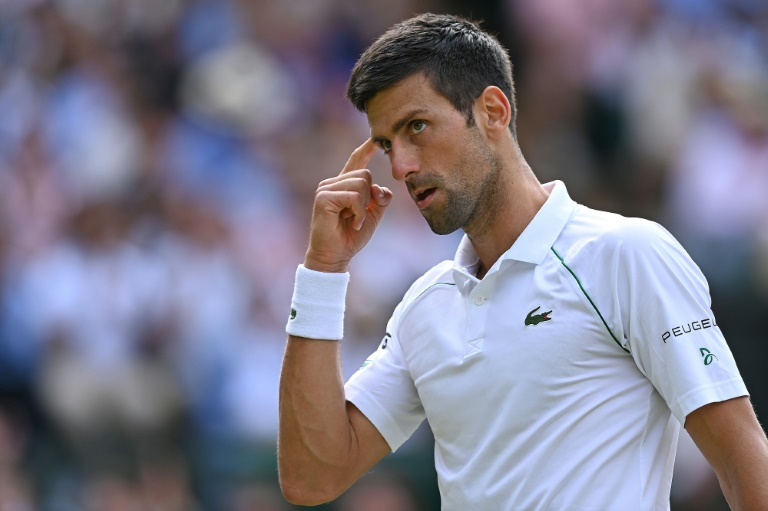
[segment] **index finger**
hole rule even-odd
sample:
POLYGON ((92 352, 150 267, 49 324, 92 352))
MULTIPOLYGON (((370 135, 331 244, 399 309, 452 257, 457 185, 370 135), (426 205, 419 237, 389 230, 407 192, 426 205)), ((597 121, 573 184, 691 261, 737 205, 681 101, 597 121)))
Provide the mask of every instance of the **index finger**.
POLYGON ((369 161, 375 152, 377 147, 370 137, 361 145, 352 152, 347 162, 339 175, 342 175, 353 170, 361 169, 366 167, 369 161))

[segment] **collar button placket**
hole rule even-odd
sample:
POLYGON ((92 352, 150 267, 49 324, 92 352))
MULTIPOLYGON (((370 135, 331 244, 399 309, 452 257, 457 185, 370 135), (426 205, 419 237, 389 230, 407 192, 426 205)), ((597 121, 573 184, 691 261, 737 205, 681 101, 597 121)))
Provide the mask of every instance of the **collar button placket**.
POLYGON ((491 276, 486 276, 486 278, 479 282, 467 295, 467 304, 468 312, 467 316, 466 345, 464 360, 482 353, 486 334, 486 327, 488 315, 490 308, 493 289, 495 279, 491 276))

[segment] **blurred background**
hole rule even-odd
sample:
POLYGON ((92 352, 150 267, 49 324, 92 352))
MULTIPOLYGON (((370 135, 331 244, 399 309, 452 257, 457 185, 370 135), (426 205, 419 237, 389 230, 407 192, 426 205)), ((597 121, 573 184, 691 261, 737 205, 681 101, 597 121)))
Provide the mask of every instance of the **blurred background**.
MULTIPOLYGON (((744 375, 760 418, 768 415, 768 2, 753 0, 0 0, 0 511, 279 511, 296 509, 283 501, 277 486, 275 453, 278 381, 295 266, 302 261, 316 182, 336 174, 352 150, 369 134, 366 119, 343 98, 348 74, 359 53, 390 24, 424 11, 449 12, 477 18, 509 48, 515 66, 519 111, 518 133, 524 153, 541 180, 564 179, 574 199, 589 206, 660 221, 678 237, 710 280, 714 311, 744 375)), ((344 373, 348 377, 377 345, 390 312, 412 281, 435 262, 452 257, 460 235, 433 236, 399 183, 392 183, 386 158, 378 154, 371 165, 379 182, 392 187, 397 197, 375 237, 353 263, 344 346, 344 373)), ((336 511, 431 511, 440 509, 427 424, 398 453, 391 455, 339 500, 321 508, 336 511)), ((682 438, 673 489, 673 510, 727 510, 715 477, 688 438, 682 438)))

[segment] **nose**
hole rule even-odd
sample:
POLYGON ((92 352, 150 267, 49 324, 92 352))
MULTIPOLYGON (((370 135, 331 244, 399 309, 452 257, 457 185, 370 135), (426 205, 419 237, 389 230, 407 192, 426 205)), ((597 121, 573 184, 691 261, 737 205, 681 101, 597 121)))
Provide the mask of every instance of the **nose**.
POLYGON ((393 147, 389 153, 391 164, 393 178, 400 181, 404 180, 411 174, 419 171, 418 151, 410 149, 406 146, 402 146, 398 147, 393 147))

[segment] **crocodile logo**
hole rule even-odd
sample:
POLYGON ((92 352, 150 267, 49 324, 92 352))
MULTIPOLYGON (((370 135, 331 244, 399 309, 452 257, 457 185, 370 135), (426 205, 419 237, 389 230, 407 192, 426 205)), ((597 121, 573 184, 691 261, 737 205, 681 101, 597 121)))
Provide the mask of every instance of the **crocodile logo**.
POLYGON ((294 308, 292 308, 290 314, 290 320, 294 320, 296 318, 297 312, 294 308))
POLYGON ((552 313, 552 310, 539 314, 533 314, 537 311, 542 307, 540 306, 530 311, 525 319, 525 326, 533 325, 537 325, 542 322, 546 321, 550 321, 552 318, 548 315, 552 313))

